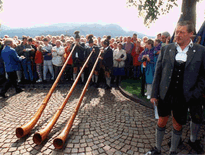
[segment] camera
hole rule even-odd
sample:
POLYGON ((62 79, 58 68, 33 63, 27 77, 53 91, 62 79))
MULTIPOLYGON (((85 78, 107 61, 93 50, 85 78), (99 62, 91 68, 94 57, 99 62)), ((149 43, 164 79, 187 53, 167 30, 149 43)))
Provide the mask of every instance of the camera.
POLYGON ((147 61, 147 58, 143 58, 142 61, 147 61))

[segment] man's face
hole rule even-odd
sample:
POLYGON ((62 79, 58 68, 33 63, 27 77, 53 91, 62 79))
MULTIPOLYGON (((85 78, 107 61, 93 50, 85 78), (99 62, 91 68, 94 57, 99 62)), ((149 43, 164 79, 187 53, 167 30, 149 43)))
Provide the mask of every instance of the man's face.
POLYGON ((166 36, 162 35, 161 37, 161 41, 164 43, 166 43, 166 36))
POLYGON ((32 45, 32 42, 30 41, 27 42, 29 43, 27 44, 32 45))
POLYGON ((58 46, 59 48, 61 44, 58 40, 56 43, 57 48, 58 46))
POLYGON ((137 47, 140 47, 140 42, 137 41, 136 44, 137 47))
POLYGON ((54 38, 52 38, 52 42, 55 43, 56 41, 56 39, 54 38))
POLYGON ((161 35, 159 33, 157 36, 157 39, 161 40, 161 35))
POLYGON ((114 43, 113 45, 115 50, 116 49, 117 49, 118 46, 117 43, 114 43))
POLYGON ((120 51, 122 49, 122 45, 120 44, 117 45, 119 49, 120 51))
POLYGON ((47 47, 48 44, 48 41, 44 41, 44 43, 47 47))
POLYGON ((80 38, 76 38, 76 40, 75 38, 76 42, 80 42, 80 38))
POLYGON ((24 39, 23 42, 23 44, 26 44, 27 43, 27 39, 24 39))
POLYGON ((89 46, 92 47, 93 47, 93 43, 89 43, 89 46))
POLYGON ((180 26, 178 25, 175 32, 176 42, 181 46, 188 44, 192 35, 193 35, 193 32, 189 33, 187 30, 187 26, 180 26))
POLYGON ((132 42, 131 41, 131 37, 128 37, 127 40, 128 43, 132 42))
POLYGON ((137 36, 135 35, 133 35, 133 40, 136 41, 137 40, 137 36))

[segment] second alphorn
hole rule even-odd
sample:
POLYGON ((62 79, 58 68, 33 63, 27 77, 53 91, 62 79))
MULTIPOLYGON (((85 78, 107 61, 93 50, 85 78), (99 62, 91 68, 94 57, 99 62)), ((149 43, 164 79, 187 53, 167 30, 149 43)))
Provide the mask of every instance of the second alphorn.
POLYGON ((89 55, 83 66, 80 71, 77 77, 69 91, 65 99, 64 100, 64 101, 57 111, 46 126, 45 128, 40 131, 35 133, 33 137, 33 139, 34 143, 38 145, 42 143, 50 132, 53 127, 58 119, 64 108, 74 89, 81 75, 89 60, 93 52, 93 50, 89 55))

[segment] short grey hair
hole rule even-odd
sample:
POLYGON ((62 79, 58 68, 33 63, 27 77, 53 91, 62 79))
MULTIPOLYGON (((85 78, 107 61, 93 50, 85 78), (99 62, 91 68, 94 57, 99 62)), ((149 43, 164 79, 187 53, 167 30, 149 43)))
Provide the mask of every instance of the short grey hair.
POLYGON ((195 29, 194 24, 190 21, 179 21, 177 24, 177 25, 182 26, 186 26, 187 28, 187 32, 190 33, 195 31, 195 29))
POLYGON ((6 38, 4 42, 4 45, 7 46, 11 45, 13 41, 13 39, 11 38, 6 38))
POLYGON ((167 32, 163 32, 161 35, 162 37, 162 35, 166 37, 166 38, 169 37, 170 37, 170 33, 166 31, 167 32))

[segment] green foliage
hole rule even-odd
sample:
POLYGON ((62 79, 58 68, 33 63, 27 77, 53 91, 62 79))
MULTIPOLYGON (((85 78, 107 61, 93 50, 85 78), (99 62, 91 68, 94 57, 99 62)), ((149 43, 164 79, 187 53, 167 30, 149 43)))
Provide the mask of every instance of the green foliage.
POLYGON ((3 9, 3 4, 2 0, 0 0, 0 13, 3 9))
POLYGON ((168 13, 173 7, 174 6, 178 6, 176 2, 178 1, 176 0, 128 0, 127 2, 127 6, 130 7, 134 6, 135 7, 138 9, 139 16, 144 18, 144 24, 149 27, 151 23, 158 19, 159 16, 168 13))

